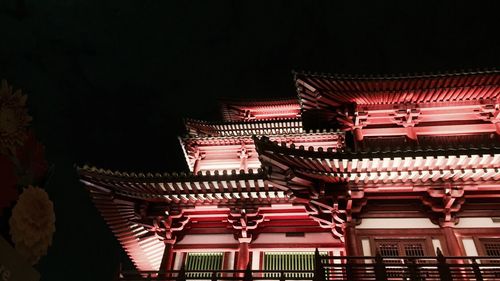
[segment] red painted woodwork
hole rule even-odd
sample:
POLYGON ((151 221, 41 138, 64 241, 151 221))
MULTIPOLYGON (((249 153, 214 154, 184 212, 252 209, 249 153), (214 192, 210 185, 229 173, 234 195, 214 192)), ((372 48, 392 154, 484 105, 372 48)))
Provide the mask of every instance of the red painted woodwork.
POLYGON ((351 256, 362 256, 360 247, 358 245, 358 238, 357 238, 355 226, 351 223, 347 224, 347 225, 345 229, 345 245, 346 255, 351 256))
POLYGON ((442 228, 443 233, 446 243, 449 252, 448 255, 453 256, 466 256, 465 252, 462 252, 462 248, 458 239, 457 235, 454 230, 451 226, 446 226, 442 228))
POLYGON ((172 269, 174 257, 173 244, 174 244, 173 241, 168 241, 166 242, 165 243, 165 247, 162 259, 160 266, 160 270, 164 270, 166 271, 172 269))
POLYGON ((238 258, 236 268, 238 270, 243 270, 247 268, 249 261, 250 258, 249 243, 245 241, 246 242, 241 242, 239 243, 238 252, 238 258))
MULTIPOLYGON (((416 235, 430 243, 430 237, 438 237, 446 252, 453 256, 465 255, 459 238, 461 234, 474 235, 475 230, 455 228, 459 218, 500 216, 500 176, 500 71, 478 71, 451 74, 375 77, 353 77, 295 73, 298 99, 281 99, 258 101, 226 101, 222 103, 223 122, 213 122, 185 119, 186 134, 179 139, 189 168, 187 173, 151 174, 116 172, 85 166, 78 169, 80 180, 87 188, 96 206, 138 269, 145 270, 170 269, 173 265, 173 253, 198 250, 235 251, 236 269, 245 269, 250 259, 250 249, 336 248, 350 256, 362 256, 361 237, 402 238, 416 235), (360 218, 428 218, 442 229, 374 229, 357 229, 355 224, 360 218), (330 234, 329 241, 315 241, 307 235, 300 239, 261 243, 255 242, 259 235, 302 231, 307 234, 330 234), (215 243, 181 244, 187 234, 196 235, 233 234, 234 240, 215 243)), ((484 232, 490 235, 499 233, 498 228, 484 232)), ((225 254, 224 268, 228 267, 229 257, 225 254)))

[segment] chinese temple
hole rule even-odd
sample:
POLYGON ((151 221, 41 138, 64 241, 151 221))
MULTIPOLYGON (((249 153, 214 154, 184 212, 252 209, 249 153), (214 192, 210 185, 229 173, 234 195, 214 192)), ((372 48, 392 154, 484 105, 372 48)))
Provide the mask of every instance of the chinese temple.
POLYGON ((499 257, 500 250, 500 71, 485 71, 393 76, 350 76, 306 73, 293 73, 297 94, 289 98, 260 100, 224 100, 221 104, 222 121, 185 120, 186 134, 178 139, 190 172, 155 174, 112 171, 86 166, 77 168, 80 178, 106 222, 139 271, 180 270, 312 270, 315 250, 328 257, 372 257, 377 254, 386 257, 431 257, 439 254, 448 257, 499 257))

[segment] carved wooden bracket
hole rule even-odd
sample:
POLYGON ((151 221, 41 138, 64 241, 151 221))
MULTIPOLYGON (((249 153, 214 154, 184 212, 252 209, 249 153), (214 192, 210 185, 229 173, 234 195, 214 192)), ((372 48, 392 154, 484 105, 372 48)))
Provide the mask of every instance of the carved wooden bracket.
POLYGON ((363 197, 363 193, 359 193, 355 194, 361 197, 354 199, 351 195, 350 188, 345 196, 321 200, 310 200, 306 206, 306 209, 310 217, 318 223, 323 228, 327 228, 331 230, 333 235, 343 241, 344 241, 344 232, 346 225, 353 222, 353 215, 360 213, 362 209, 367 203, 367 199, 363 197), (327 201, 330 203, 325 203, 327 201))
POLYGON ((252 114, 250 110, 244 110, 246 111, 241 111, 240 113, 243 120, 246 121, 254 120, 256 117, 253 115, 252 114))
POLYGON ((245 209, 238 210, 233 210, 229 215, 227 220, 236 231, 235 235, 237 239, 241 242, 249 243, 254 238, 252 234, 256 230, 259 225, 265 218, 261 215, 260 215, 258 211, 253 212, 249 212, 245 209))
POLYGON ((242 142, 241 145, 240 149, 239 149, 237 154, 240 159, 240 170, 248 171, 247 170, 248 168, 247 163, 247 159, 251 157, 252 156, 252 152, 246 146, 244 142, 242 142))
POLYGON ((348 110, 342 111, 337 109, 337 116, 336 120, 343 125, 343 131, 353 131, 357 141, 362 141, 363 135, 361 129, 369 124, 368 119, 369 115, 368 112, 360 111, 349 112, 348 110))
POLYGON ((427 196, 422 197, 422 202, 438 215, 438 224, 445 226, 450 226, 458 223, 458 219, 455 215, 460 211, 461 207, 465 201, 464 196, 464 191, 463 187, 457 186, 453 186, 449 183, 446 183, 443 187, 433 188, 429 188, 427 191, 427 196))
POLYGON ((406 129, 406 133, 408 138, 413 140, 417 140, 417 136, 414 127, 419 123, 420 119, 421 112, 417 104, 402 104, 395 108, 395 112, 391 115, 393 116, 392 121, 396 124, 402 126, 406 129))
POLYGON ((166 211, 166 215, 162 216, 157 216, 151 217, 145 216, 141 216, 141 218, 130 220, 134 223, 138 224, 142 226, 151 234, 155 235, 158 239, 167 243, 175 243, 178 237, 178 235, 185 227, 190 220, 190 218, 185 216, 182 212, 175 214, 169 214, 166 211))
POLYGON ((192 162, 193 160, 193 173, 196 174, 198 173, 199 169, 199 161, 205 158, 205 153, 200 151, 199 147, 196 145, 192 146, 191 145, 188 149, 188 157, 192 162))
POLYGON ((339 238, 343 243, 344 239, 345 229, 347 220, 345 211, 339 210, 337 203, 331 208, 326 208, 317 204, 317 202, 312 202, 308 205, 306 205, 306 210, 310 218, 317 222, 321 228, 330 229, 334 237, 339 238))
POLYGON ((393 115, 393 122, 404 127, 412 127, 419 123, 421 112, 417 104, 403 104, 394 109, 396 110, 395 111, 393 115))
POLYGON ((486 104, 482 106, 480 111, 479 112, 479 118, 485 121, 490 122, 496 125, 497 129, 497 134, 500 134, 500 105, 499 101, 493 102, 486 104))

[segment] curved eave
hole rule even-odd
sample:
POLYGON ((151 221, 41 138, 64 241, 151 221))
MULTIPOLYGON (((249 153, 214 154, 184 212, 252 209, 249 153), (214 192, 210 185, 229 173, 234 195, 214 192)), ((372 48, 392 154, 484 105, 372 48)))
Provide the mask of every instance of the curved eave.
POLYGON ((148 235, 148 231, 142 226, 132 222, 135 217, 134 203, 130 201, 116 199, 111 192, 91 186, 88 186, 91 198, 95 205, 114 234, 138 270, 145 271, 155 271, 159 269, 164 250, 164 243, 160 241, 157 237, 148 235))
MULTIPOLYGON (((390 151, 367 153, 354 153, 319 151, 300 149, 285 144, 279 145, 270 141, 266 138, 255 138, 256 147, 263 166, 273 167, 271 170, 282 174, 281 182, 289 181, 296 176, 304 178, 303 182, 297 180, 293 183, 304 187, 310 185, 307 181, 312 178, 320 179, 329 182, 353 183, 357 185, 376 184, 381 185, 399 183, 410 183, 415 185, 436 182, 451 181, 465 183, 469 181, 488 182, 500 179, 500 147, 483 148, 413 151, 390 151)), ((271 174, 269 179, 276 180, 281 177, 271 174)))
POLYGON ((284 111, 285 115, 292 116, 299 114, 300 116, 300 106, 297 99, 285 98, 278 98, 276 99, 261 99, 257 100, 249 99, 243 99, 233 100, 231 99, 221 100, 221 109, 224 120, 229 122, 240 121, 244 121, 245 113, 248 110, 251 114, 256 112, 269 113, 284 111))
POLYGON ((406 74, 372 74, 368 75, 346 74, 322 73, 307 71, 293 71, 292 73, 296 79, 302 77, 315 77, 329 79, 345 80, 364 81, 391 80, 421 79, 443 78, 447 77, 466 76, 476 75, 495 74, 500 74, 500 70, 495 68, 491 69, 487 69, 465 70, 457 71, 429 72, 406 74))
POLYGON ((500 153, 500 148, 497 143, 492 143, 491 146, 483 145, 479 146, 432 148, 434 147, 398 148, 389 149, 383 148, 378 150, 353 152, 351 151, 333 151, 331 148, 325 151, 320 147, 316 149, 311 146, 306 149, 304 146, 297 147, 293 144, 289 145, 285 143, 279 143, 271 141, 266 135, 262 137, 253 137, 257 151, 261 154, 267 152, 279 153, 307 158, 334 159, 350 160, 354 159, 399 158, 411 158, 431 156, 449 156, 472 155, 495 155, 500 153))
POLYGON ((265 135, 276 134, 291 134, 302 133, 304 132, 301 118, 275 118, 267 120, 255 120, 244 122, 243 121, 237 122, 212 122, 190 119, 185 119, 185 125, 189 135, 196 136, 220 136, 224 137, 239 136, 265 135))
MULTIPOLYGON (((304 133, 294 134, 285 134, 267 135, 271 140, 280 142, 285 141, 292 138, 295 142, 300 141, 308 142, 309 141, 313 141, 330 140, 339 139, 345 135, 345 132, 341 132, 336 130, 329 129, 331 130, 327 130, 305 131, 304 133)), ((245 136, 230 136, 226 137, 220 136, 206 136, 188 137, 181 139, 184 144, 214 145, 231 144, 239 144, 243 141, 247 143, 253 143, 253 135, 249 135, 245 136)))
POLYGON ((124 198, 184 205, 217 204, 228 204, 240 201, 257 204, 270 204, 287 202, 289 199, 284 192, 271 185, 267 180, 263 171, 238 174, 235 170, 230 174, 225 173, 220 175, 184 174, 178 175, 169 174, 157 175, 131 174, 104 170, 86 166, 78 169, 80 176, 80 181, 89 187, 103 191, 110 192, 124 198))
POLYGON ((186 144, 182 138, 178 137, 179 143, 181 147, 182 151, 186 161, 186 163, 191 173, 192 171, 193 173, 194 165, 192 160, 191 162, 188 153, 188 149, 186 146, 186 144))
POLYGON ((500 91, 500 72, 496 70, 486 71, 451 73, 420 75, 394 76, 353 76, 322 74, 295 73, 295 81, 301 105, 304 110, 317 109, 325 109, 350 103, 354 103, 366 105, 381 104, 436 102, 445 102, 497 98, 500 91))

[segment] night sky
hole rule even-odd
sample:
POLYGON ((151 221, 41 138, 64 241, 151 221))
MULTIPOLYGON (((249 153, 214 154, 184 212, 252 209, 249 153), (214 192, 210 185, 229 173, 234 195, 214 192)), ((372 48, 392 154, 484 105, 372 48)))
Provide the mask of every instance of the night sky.
POLYGON ((267 1, 247 6, 239 1, 227 2, 204 1, 196 4, 190 1, 118 0, 25 0, 25 13, 20 15, 15 3, 21 0, 1 0, 0 5, 0 76, 28 95, 28 104, 34 130, 46 147, 47 158, 56 170, 47 188, 55 207, 57 221, 53 245, 37 267, 44 280, 110 280, 121 261, 126 268, 130 262, 91 202, 86 191, 77 179, 74 165, 88 164, 115 170, 154 172, 165 171, 186 171, 187 167, 176 137, 183 133, 182 117, 219 120, 218 98, 292 97, 296 95, 291 70, 353 74, 410 73, 500 67, 500 57, 498 8, 484 2, 472 4, 436 1, 433 6, 424 6, 418 1, 400 1, 384 4, 380 1, 367 1, 345 5, 347 1, 311 2, 299 4, 288 1, 267 1))

